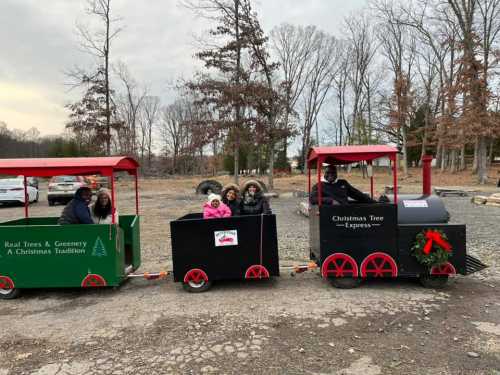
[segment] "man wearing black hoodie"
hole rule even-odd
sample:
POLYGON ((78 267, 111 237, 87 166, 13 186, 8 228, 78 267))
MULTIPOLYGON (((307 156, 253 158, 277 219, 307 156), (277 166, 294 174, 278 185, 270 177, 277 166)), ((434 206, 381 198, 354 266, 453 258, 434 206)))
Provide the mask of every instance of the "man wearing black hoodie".
MULTIPOLYGON (((347 205, 350 198, 356 202, 361 203, 377 203, 371 197, 363 193, 352 186, 345 180, 341 179, 337 179, 337 168, 333 165, 329 165, 324 175, 325 182, 320 182, 322 189, 322 195, 321 199, 323 205, 347 205)), ((318 186, 317 184, 312 187, 310 198, 310 203, 313 205, 318 205, 319 198, 318 195, 318 186)))
POLYGON ((94 224, 94 223, 91 217, 90 211, 88 206, 91 201, 92 193, 89 187, 80 187, 76 192, 74 197, 66 206, 62 212, 61 216, 58 220, 58 224, 64 225, 69 224, 94 224))

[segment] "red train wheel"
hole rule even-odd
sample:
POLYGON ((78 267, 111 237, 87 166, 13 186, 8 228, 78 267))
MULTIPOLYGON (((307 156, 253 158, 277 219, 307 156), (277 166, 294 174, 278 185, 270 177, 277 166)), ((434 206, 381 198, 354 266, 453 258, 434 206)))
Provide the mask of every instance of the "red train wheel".
POLYGON ((0 276, 0 289, 8 290, 12 289, 16 288, 15 287, 14 283, 10 277, 6 276, 0 276))
POLYGON ((245 279, 258 279, 269 278, 270 276, 269 272, 268 271, 264 266, 260 265, 253 265, 248 268, 245 274, 245 279))
POLYGON ((438 266, 436 266, 432 268, 430 274, 435 276, 452 275, 456 275, 456 270, 454 266, 449 262, 448 262, 438 266))
POLYGON ((107 286, 107 284, 105 280, 102 276, 95 274, 88 274, 83 280, 81 284, 81 287, 85 288, 96 287, 103 287, 107 286))
POLYGON ((322 275, 324 278, 331 277, 358 277, 358 267, 356 261, 350 256, 344 253, 335 253, 326 258, 322 265, 321 270, 322 275))
POLYGON ((210 288, 212 283, 209 280, 207 274, 203 270, 199 269, 192 269, 186 273, 184 279, 184 283, 183 285, 185 290, 192 293, 200 293, 205 291, 210 288))
POLYGON ((185 275, 184 279, 184 283, 188 283, 194 285, 194 286, 198 285, 202 285, 206 282, 208 282, 208 277, 204 271, 200 269, 193 269, 189 271, 185 275))
POLYGON ((375 252, 366 257, 363 261, 361 265, 361 277, 397 277, 398 273, 397 265, 393 258, 387 254, 382 252, 375 252))
POLYGON ((14 299, 18 297, 20 295, 21 291, 20 289, 16 289, 13 281, 10 277, 6 276, 1 276, 0 274, 0 299, 14 299))

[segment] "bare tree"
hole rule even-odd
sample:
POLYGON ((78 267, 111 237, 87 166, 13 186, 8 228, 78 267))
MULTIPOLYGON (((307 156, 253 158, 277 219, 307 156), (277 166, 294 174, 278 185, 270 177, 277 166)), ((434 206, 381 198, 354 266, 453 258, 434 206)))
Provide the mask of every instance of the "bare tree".
POLYGON ((124 94, 120 98, 118 105, 118 114, 121 118, 124 124, 120 137, 121 142, 123 146, 122 152, 132 155, 137 156, 138 134, 138 125, 137 127, 138 118, 144 99, 147 95, 147 90, 144 88, 141 89, 135 80, 131 75, 125 64, 121 62, 119 62, 116 67, 116 73, 125 90, 124 94))
POLYGON ((173 103, 161 109, 160 129, 160 136, 163 142, 165 153, 171 155, 172 162, 171 169, 174 174, 178 172, 178 160, 182 150, 186 145, 188 136, 185 125, 188 120, 188 111, 187 107, 189 104, 187 101, 178 99, 173 103))
POLYGON ((416 39, 412 31, 403 21, 404 17, 401 11, 392 1, 383 0, 374 3, 378 21, 377 28, 378 32, 377 35, 382 48, 382 53, 389 63, 392 72, 394 84, 394 101, 395 107, 392 112, 395 114, 393 124, 396 128, 398 136, 398 143, 401 147, 403 155, 403 172, 406 176, 408 172, 408 161, 407 142, 410 117, 411 103, 408 101, 412 84, 412 69, 415 61, 416 53, 416 39), (404 86, 405 90, 401 90, 404 86))
POLYGON ((140 124, 141 128, 141 159, 144 160, 144 153, 147 152, 147 163, 149 170, 151 167, 152 158, 153 152, 153 133, 159 119, 161 102, 159 97, 155 96, 145 96, 141 108, 140 124))
POLYGON ((314 126, 318 127, 318 116, 330 90, 338 70, 338 65, 340 54, 338 41, 333 37, 321 31, 317 31, 314 36, 312 54, 305 87, 302 93, 303 124, 301 131, 302 140, 301 155, 301 161, 303 168, 303 172, 306 168, 306 160, 308 150, 312 144, 311 131, 314 126))
POLYGON ((369 70, 376 52, 376 47, 372 25, 366 14, 360 14, 360 15, 348 17, 345 21, 345 32, 347 36, 347 47, 350 51, 351 62, 350 66, 349 83, 353 93, 352 102, 352 141, 359 143, 363 143, 363 134, 365 131, 364 127, 366 123, 362 117, 362 105, 363 93, 366 87, 366 81, 369 70))
MULTIPOLYGON (((297 115, 297 103, 306 85, 314 48, 314 37, 317 31, 315 26, 302 27, 285 23, 274 28, 271 32, 271 41, 274 53, 278 56, 281 71, 283 75, 284 97, 284 103, 285 109, 283 122, 286 130, 294 131, 294 127, 291 119, 297 115)), ((287 155, 288 137, 285 137, 283 144, 283 151, 286 158, 287 155)))
MULTIPOLYGON (((110 53, 111 43, 121 30, 120 27, 112 27, 120 19, 112 17, 111 4, 111 0, 87 0, 87 13, 91 16, 96 17, 99 23, 100 27, 94 30, 81 23, 77 24, 77 31, 80 41, 80 45, 83 50, 96 58, 98 68, 94 70, 103 72, 105 104, 106 154, 110 156, 111 152, 112 108, 112 91, 110 87, 110 53)), ((85 82, 84 77, 93 77, 93 75, 84 74, 82 68, 77 68, 67 74, 72 78, 77 80, 77 82, 85 82)))

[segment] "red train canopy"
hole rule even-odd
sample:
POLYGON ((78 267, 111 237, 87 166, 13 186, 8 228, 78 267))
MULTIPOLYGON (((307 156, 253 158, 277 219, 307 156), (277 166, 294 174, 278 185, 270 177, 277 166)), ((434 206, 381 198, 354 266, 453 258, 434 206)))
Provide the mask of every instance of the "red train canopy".
POLYGON ((68 158, 39 158, 17 159, 0 159, 0 174, 7 175, 20 175, 34 177, 48 177, 60 175, 86 175, 99 174, 105 176, 111 176, 113 172, 125 171, 132 175, 136 175, 139 165, 133 158, 120 156, 114 157, 90 157, 68 158))
POLYGON ((310 149, 308 159, 309 168, 315 168, 319 159, 323 163, 338 165, 343 164, 348 164, 361 161, 371 161, 386 156, 395 161, 395 156, 398 152, 397 148, 385 145, 358 145, 356 146, 346 146, 324 147, 314 147, 310 149))

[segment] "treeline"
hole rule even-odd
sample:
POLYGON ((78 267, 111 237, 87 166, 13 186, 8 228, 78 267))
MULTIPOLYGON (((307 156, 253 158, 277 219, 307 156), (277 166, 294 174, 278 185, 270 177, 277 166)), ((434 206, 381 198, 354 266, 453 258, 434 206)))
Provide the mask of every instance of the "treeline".
POLYGON ((314 26, 278 25, 268 32, 262 29, 251 0, 181 0, 182 5, 211 22, 211 27, 195 57, 204 67, 192 77, 178 84, 176 98, 169 102, 151 93, 146 84, 137 82, 123 62, 114 62, 113 42, 123 34, 118 15, 111 14, 111 0, 87 0, 89 15, 96 21, 92 30, 79 27, 81 47, 94 56, 96 64, 87 70, 75 69, 67 74, 82 90, 82 99, 68 106, 71 113, 67 126, 80 150, 95 154, 125 154, 139 158, 146 169, 170 173, 204 173, 232 169, 236 181, 241 171, 250 170, 269 174, 269 184, 272 189, 274 170, 288 170, 290 157, 296 157, 303 171, 309 147, 316 144, 345 145, 355 144, 394 143, 402 149, 400 165, 406 175, 408 166, 417 165, 422 155, 430 153, 436 156, 438 168, 452 172, 468 169, 477 174, 479 182, 486 183, 489 164, 499 152, 500 120, 499 76, 500 44, 500 0, 393 0, 372 0, 368 6, 345 18, 336 37, 314 26), (290 150, 298 150, 295 156, 290 150))
POLYGON ((28 131, 10 130, 5 122, 0 121, 0 158, 30 158, 53 157, 70 157, 87 156, 91 153, 79 146, 75 140, 69 137, 55 136, 48 136, 42 137, 36 128, 29 129, 28 131))
POLYGON ((318 29, 313 25, 305 27, 287 24, 279 25, 266 34, 261 28, 250 0, 185 0, 183 4, 212 22, 213 27, 196 57, 203 62, 205 69, 180 88, 179 95, 185 108, 193 107, 177 122, 196 130, 196 141, 192 147, 201 149, 210 143, 215 155, 218 149, 224 155, 232 155, 236 179, 238 171, 250 165, 252 169, 268 170, 271 184, 276 161, 285 168, 289 155, 288 148, 291 141, 299 140, 299 165, 303 170, 309 148, 315 144, 348 145, 392 142, 402 149, 401 167, 406 175, 408 166, 418 164, 422 155, 430 153, 436 156, 438 168, 453 172, 468 169, 477 174, 480 183, 486 183, 488 167, 500 150, 500 82, 498 78, 500 53, 500 0, 472 0, 465 2, 457 0, 371 1, 366 8, 345 18, 338 38, 318 29), (243 167, 241 157, 249 155, 243 167))

